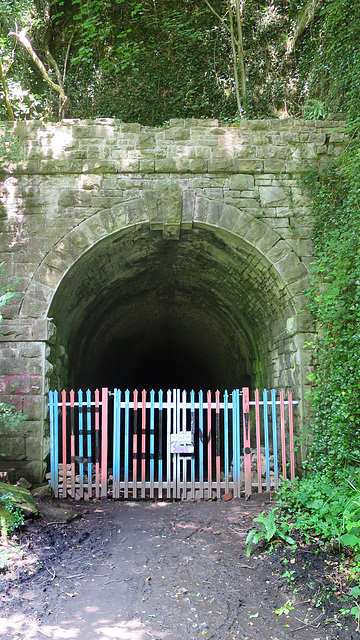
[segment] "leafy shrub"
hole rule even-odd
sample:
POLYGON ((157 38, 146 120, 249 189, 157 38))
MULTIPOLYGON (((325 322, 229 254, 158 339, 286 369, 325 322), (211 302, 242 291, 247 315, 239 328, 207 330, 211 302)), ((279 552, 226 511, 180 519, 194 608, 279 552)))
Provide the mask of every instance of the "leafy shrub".
POLYGON ((23 413, 17 411, 15 407, 4 402, 0 402, 0 429, 5 428, 15 429, 22 422, 27 418, 23 413))
POLYGON ((360 469, 354 467, 346 469, 331 476, 326 476, 321 473, 315 473, 310 476, 292 481, 284 482, 276 497, 277 506, 266 514, 264 512, 253 521, 257 523, 257 528, 250 531, 247 537, 247 556, 251 553, 252 545, 261 542, 271 547, 277 542, 283 542, 291 545, 295 544, 294 534, 310 543, 315 541, 332 545, 340 551, 345 547, 349 547, 355 556, 360 557, 360 469))
POLYGON ((17 507, 13 499, 13 494, 10 492, 0 496, 0 522, 2 531, 5 536, 9 533, 13 533, 13 532, 24 524, 24 517, 23 513, 21 509, 17 507), (2 506, 4 510, 1 509, 2 506))
POLYGON ((285 518, 278 518, 278 508, 275 507, 267 513, 263 512, 257 517, 253 519, 258 525, 256 529, 252 529, 248 534, 246 540, 247 548, 246 553, 247 557, 251 554, 252 546, 257 543, 261 542, 265 545, 270 545, 270 549, 277 541, 282 541, 288 544, 296 544, 289 534, 290 526, 285 518))

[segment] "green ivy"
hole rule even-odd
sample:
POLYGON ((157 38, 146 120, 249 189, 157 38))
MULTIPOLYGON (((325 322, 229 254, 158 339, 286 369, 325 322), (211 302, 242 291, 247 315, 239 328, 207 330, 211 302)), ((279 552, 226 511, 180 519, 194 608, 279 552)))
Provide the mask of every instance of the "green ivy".
POLYGON ((315 218, 313 243, 316 257, 312 269, 312 280, 309 292, 310 307, 317 325, 318 333, 315 352, 316 364, 312 396, 313 412, 313 439, 309 458, 312 467, 319 469, 335 469, 340 465, 358 464, 360 460, 360 407, 359 403, 360 379, 358 374, 360 366, 360 198, 360 143, 357 139, 352 142, 344 155, 330 168, 321 174, 311 173, 307 175, 306 186, 312 199, 312 207, 315 218))

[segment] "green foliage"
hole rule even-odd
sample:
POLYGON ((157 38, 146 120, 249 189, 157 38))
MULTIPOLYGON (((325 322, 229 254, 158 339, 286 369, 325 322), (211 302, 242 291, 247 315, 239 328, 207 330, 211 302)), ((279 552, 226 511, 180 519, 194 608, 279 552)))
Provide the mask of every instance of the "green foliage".
POLYGON ((299 532, 309 543, 316 538, 328 543, 337 544, 339 550, 343 547, 350 547, 355 554, 360 554, 360 471, 356 468, 349 468, 332 476, 326 476, 322 473, 315 473, 305 478, 284 484, 279 492, 277 500, 278 506, 281 510, 280 520, 285 524, 291 522, 290 528, 299 532))
MULTIPOLYGON (((302 479, 284 482, 279 491, 276 498, 277 506, 266 514, 262 513, 259 517, 254 519, 257 524, 257 529, 250 531, 247 537, 247 556, 251 553, 252 545, 261 542, 273 546, 274 542, 281 541, 293 545, 295 533, 305 539, 308 543, 319 542, 330 544, 340 552, 345 547, 350 548, 355 556, 360 558, 360 470, 356 467, 349 467, 332 475, 325 476, 324 473, 314 473, 302 479)), ((291 582, 292 572, 287 570, 283 575, 291 582)))
MULTIPOLYGON (((47 95, 44 91, 44 84, 37 71, 29 62, 29 58, 27 54, 9 33, 12 31, 25 29, 37 44, 41 39, 40 33, 44 30, 43 15, 37 11, 37 3, 33 0, 2 0, 0 4, 0 58, 6 78, 7 87, 15 119, 29 119, 49 115, 47 100, 47 95)), ((8 116, 3 95, 3 91, 0 83, 0 120, 7 120, 8 116)))
POLYGON ((315 349, 316 365, 312 396, 313 410, 313 440, 308 463, 317 469, 334 469, 340 465, 357 464, 360 459, 359 437, 360 433, 360 407, 358 401, 360 385, 358 374, 360 362, 360 241, 359 237, 360 219, 359 197, 360 189, 360 141, 354 139, 343 156, 322 174, 308 173, 306 180, 306 186, 312 199, 312 209, 315 215, 314 236, 313 240, 316 259, 313 264, 311 286, 309 292, 310 306, 318 328, 318 335, 315 349))
POLYGON ((13 430, 17 428, 27 417, 22 413, 17 411, 15 407, 0 401, 0 430, 8 429, 13 430))
POLYGON ((302 108, 302 114, 304 119, 310 119, 315 120, 322 119, 326 118, 328 114, 328 110, 323 102, 319 100, 313 99, 307 99, 302 108))
POLYGON ((250 555, 254 544, 262 543, 263 545, 272 547, 277 543, 281 541, 285 542, 288 544, 295 544, 295 542, 289 534, 289 526, 285 520, 280 521, 278 517, 278 508, 276 507, 267 513, 263 512, 253 520, 257 523, 257 528, 250 531, 247 536, 246 541, 247 548, 246 552, 246 556, 250 555))
MULTIPOLYGON (((202 0, 53 0, 44 3, 33 0, 3 0, 0 6, 0 53, 7 76, 7 82, 16 118, 43 117, 56 119, 58 112, 57 97, 46 85, 27 55, 8 33, 12 30, 25 28, 34 48, 55 80, 64 77, 66 93, 70 98, 69 117, 87 118, 104 116, 156 126, 176 117, 217 117, 228 122, 236 119, 236 104, 226 0, 210 0, 216 16, 202 0), (58 75, 53 64, 49 64, 48 47, 58 66, 58 75), (49 4, 50 18, 45 9, 49 4)), ((357 7, 349 7, 351 0, 327 0, 291 53, 286 53, 286 44, 293 33, 299 15, 308 0, 247 0, 242 6, 242 21, 248 94, 244 117, 258 117, 302 115, 302 105, 306 100, 305 117, 324 117, 329 108, 347 108, 339 103, 341 94, 335 86, 334 77, 339 79, 342 91, 346 92, 345 105, 355 105, 356 93, 349 91, 348 70, 355 82, 359 73, 358 54, 357 7), (355 16, 350 24, 341 18, 350 10, 355 16)), ((7 119, 5 104, 0 101, 0 118, 7 119)))
POLYGON ((299 73, 307 76, 308 90, 311 98, 316 98, 324 101, 330 110, 344 112, 351 121, 357 117, 359 109, 358 100, 360 81, 360 50, 359 46, 360 32, 360 4, 351 0, 327 0, 312 27, 307 33, 299 62, 299 73), (312 59, 308 56, 312 51, 312 59))
POLYGON ((5 536, 13 532, 24 524, 24 515, 21 509, 17 507, 13 499, 13 495, 10 491, 6 494, 0 496, 0 510, 2 506, 9 515, 0 512, 0 523, 2 532, 5 536))

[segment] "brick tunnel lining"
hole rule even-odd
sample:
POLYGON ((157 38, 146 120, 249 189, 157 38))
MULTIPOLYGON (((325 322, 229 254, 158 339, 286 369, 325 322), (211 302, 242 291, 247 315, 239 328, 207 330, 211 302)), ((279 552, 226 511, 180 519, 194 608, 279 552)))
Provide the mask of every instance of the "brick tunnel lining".
POLYGON ((136 227, 101 241, 76 262, 64 278, 56 293, 49 313, 57 327, 56 342, 52 345, 49 360, 53 368, 51 387, 93 388, 102 386, 126 388, 156 388, 219 389, 271 384, 271 352, 274 335, 280 331, 285 319, 292 313, 290 304, 273 268, 260 254, 244 243, 230 242, 209 229, 197 228, 182 230, 180 240, 165 240, 161 231, 152 231, 145 227, 136 227))

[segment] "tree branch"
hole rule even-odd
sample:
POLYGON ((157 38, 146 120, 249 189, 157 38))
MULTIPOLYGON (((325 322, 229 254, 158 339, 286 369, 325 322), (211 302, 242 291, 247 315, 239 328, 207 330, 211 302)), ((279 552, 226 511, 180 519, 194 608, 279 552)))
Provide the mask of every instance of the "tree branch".
MULTIPOLYGON (((25 30, 18 32, 12 32, 8 33, 16 38, 28 53, 40 72, 46 82, 52 89, 58 93, 61 99, 60 118, 61 114, 68 104, 69 102, 67 95, 65 93, 64 88, 60 84, 56 84, 51 78, 43 63, 34 50, 31 43, 27 37, 25 30)), ((52 58, 51 54, 49 53, 50 57, 52 58)), ((56 65, 55 69, 56 71, 57 64, 56 65)))
POLYGON ((243 46, 241 14, 239 0, 236 0, 236 13, 238 36, 238 59, 240 70, 241 87, 242 91, 242 97, 245 103, 247 97, 246 78, 245 67, 243 46))
POLYGON ((239 115, 241 117, 241 100, 240 95, 238 75, 237 66, 237 54, 236 50, 233 19, 230 0, 228 0, 229 19, 230 23, 231 43, 232 47, 233 59, 233 63, 235 86, 236 96, 239 115))
MULTIPOLYGON (((223 25, 227 32, 231 35, 231 30, 227 25, 224 19, 224 18, 221 17, 212 6, 208 0, 205 0, 205 2, 209 8, 220 21, 223 25)), ((239 43, 234 34, 235 42, 238 47, 239 45, 239 43)))
POLYGON ((320 8, 324 0, 308 0, 307 4, 303 8, 298 15, 295 26, 293 37, 288 40, 286 47, 286 53, 288 54, 292 53, 297 43, 305 31, 307 27, 313 19, 320 8))
POLYGON ((6 79, 6 75, 3 68, 1 60, 0 61, 0 77, 4 93, 4 97, 9 120, 11 121, 15 120, 15 119, 9 95, 8 90, 6 79))

